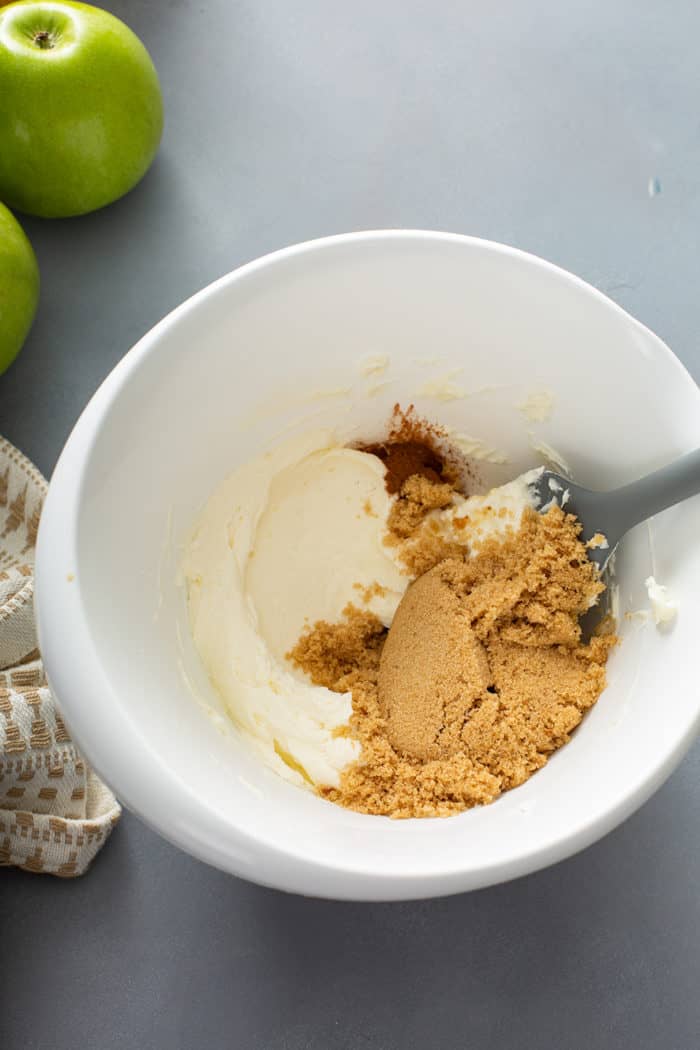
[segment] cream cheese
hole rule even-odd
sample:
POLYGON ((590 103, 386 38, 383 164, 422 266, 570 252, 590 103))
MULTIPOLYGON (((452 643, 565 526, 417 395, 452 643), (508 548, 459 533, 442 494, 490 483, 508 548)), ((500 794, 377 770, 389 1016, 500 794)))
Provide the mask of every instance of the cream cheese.
POLYGON ((472 550, 476 550, 484 541, 496 537, 504 537, 508 530, 517 530, 524 510, 529 507, 537 508, 535 483, 544 468, 534 468, 510 482, 491 490, 484 495, 462 496, 456 493, 452 505, 445 510, 434 512, 428 517, 437 525, 439 532, 452 541, 466 545, 472 550))
POLYGON ((319 432, 292 440, 236 470, 211 496, 194 529, 183 562, 193 640, 212 682, 223 699, 233 720, 251 739, 268 764, 296 783, 337 784, 341 770, 358 756, 359 744, 336 731, 349 723, 352 698, 315 685, 295 673, 284 655, 308 625, 319 619, 338 620, 348 600, 361 604, 362 589, 378 583, 380 590, 366 604, 388 625, 408 581, 383 541, 391 499, 384 488, 384 465, 374 456, 333 445, 331 433, 319 432))
POLYGON ((644 580, 647 591, 655 623, 657 626, 670 623, 676 618, 678 610, 677 603, 670 597, 667 587, 658 583, 653 575, 644 580))

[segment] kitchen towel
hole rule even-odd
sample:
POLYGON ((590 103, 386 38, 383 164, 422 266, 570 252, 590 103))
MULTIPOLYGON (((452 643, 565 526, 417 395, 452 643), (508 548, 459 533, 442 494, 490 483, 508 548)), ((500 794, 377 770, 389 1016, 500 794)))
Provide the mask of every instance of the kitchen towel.
POLYGON ((15 865, 30 871, 70 877, 84 873, 118 821, 122 810, 111 792, 95 776, 75 746, 48 687, 37 645, 33 603, 34 586, 33 575, 34 553, 42 504, 48 485, 37 469, 7 441, 0 437, 0 866, 15 865))

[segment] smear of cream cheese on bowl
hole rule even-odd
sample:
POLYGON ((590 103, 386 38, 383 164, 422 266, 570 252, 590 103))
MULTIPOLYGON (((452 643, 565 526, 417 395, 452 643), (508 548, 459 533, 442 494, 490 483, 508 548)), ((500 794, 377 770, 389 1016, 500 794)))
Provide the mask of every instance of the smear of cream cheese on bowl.
POLYGON ((678 605, 670 596, 667 587, 658 583, 653 575, 644 580, 650 603, 653 617, 656 625, 669 624, 676 618, 678 611, 678 605))

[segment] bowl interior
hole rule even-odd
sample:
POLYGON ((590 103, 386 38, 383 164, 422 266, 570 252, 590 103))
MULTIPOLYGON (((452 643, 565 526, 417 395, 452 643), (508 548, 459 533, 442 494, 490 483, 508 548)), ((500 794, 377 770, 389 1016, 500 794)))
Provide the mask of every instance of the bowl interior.
MULTIPOLYGON (((581 483, 604 490, 634 478, 700 443, 700 400, 694 384, 660 340, 578 279, 519 252, 464 238, 416 233, 343 237, 282 252, 225 278, 175 312, 144 339, 109 379, 72 437, 76 540, 62 572, 74 576, 81 608, 87 628, 86 659, 99 660, 104 690, 89 715, 81 701, 61 696, 80 743, 117 792, 163 832, 224 867, 291 888, 327 893, 335 871, 339 880, 329 892, 352 895, 353 875, 393 881, 392 896, 476 886, 528 870, 587 843, 632 809, 662 779, 692 738, 698 718, 697 688, 686 661, 700 623, 700 500, 668 512, 629 535, 618 558, 621 613, 647 608, 644 579, 653 571, 681 603, 679 619, 665 634, 638 618, 621 620, 623 643, 609 662, 609 687, 567 746, 528 782, 491 805, 449 819, 395 822, 344 811, 284 782, 258 763, 225 717, 192 648, 177 570, 182 544, 199 509, 218 482, 236 466, 293 431, 331 425, 344 440, 378 435, 396 401, 477 440, 484 482, 498 483, 543 460, 534 446, 543 442, 558 450, 581 483), (119 713, 123 733, 140 742, 131 767, 123 755, 129 740, 108 747, 96 724, 106 707, 119 713), (170 811, 145 792, 137 766, 148 761, 168 783, 170 811), (553 395, 551 419, 536 423, 517 405, 544 389, 553 395), (296 857, 319 867, 298 887, 277 865, 280 856, 296 857), (274 849, 266 872, 254 856, 257 842, 274 849)), ((56 515, 63 485, 60 467, 56 479, 56 515)))

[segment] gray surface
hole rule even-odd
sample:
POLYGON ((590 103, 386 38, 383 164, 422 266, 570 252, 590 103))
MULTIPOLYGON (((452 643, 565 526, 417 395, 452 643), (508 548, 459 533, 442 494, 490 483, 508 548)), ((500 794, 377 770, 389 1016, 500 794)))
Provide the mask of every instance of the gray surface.
MULTIPOLYGON (((699 377, 700 67, 697 56, 700 10, 694 0, 667 5, 629 0, 459 2, 291 0, 125 1, 108 5, 145 39, 161 72, 168 120, 162 150, 150 175, 130 197, 99 214, 71 222, 25 223, 39 256, 44 285, 39 321, 19 361, 0 382, 0 428, 48 473, 87 398, 132 342, 185 296, 242 261, 297 240, 350 229, 409 226, 463 231, 506 241, 539 253, 583 275, 660 333, 699 377), (649 180, 657 178, 662 192, 649 196, 649 180)), ((175 851, 128 814, 89 875, 75 883, 0 871, 0 1042, 4 1050, 235 1047, 271 1050, 393 1048, 691 1050, 698 1045, 700 965, 699 841, 700 753, 697 746, 668 784, 624 827, 577 858, 516 883, 444 901, 362 907, 291 898, 229 878, 175 851)))

